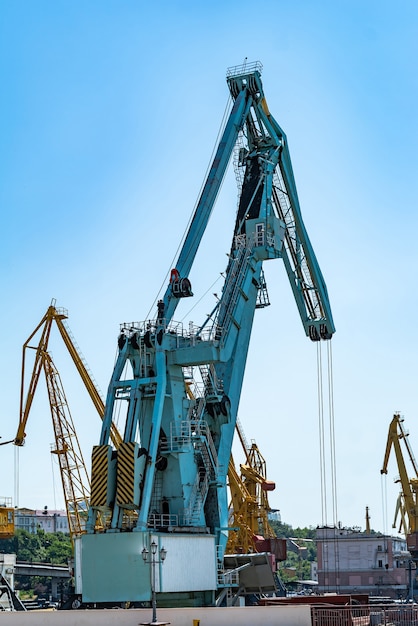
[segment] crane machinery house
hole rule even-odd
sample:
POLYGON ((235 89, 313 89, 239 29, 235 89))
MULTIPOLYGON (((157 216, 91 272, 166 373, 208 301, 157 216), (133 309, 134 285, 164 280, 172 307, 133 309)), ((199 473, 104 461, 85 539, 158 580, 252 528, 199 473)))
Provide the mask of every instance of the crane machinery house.
MULTIPOLYGON (((329 340, 335 331, 325 283, 302 219, 286 136, 269 111, 263 89, 259 62, 229 69, 226 76, 232 104, 210 171, 205 182, 188 231, 155 319, 121 325, 117 359, 108 389, 100 440, 92 452, 91 493, 87 532, 75 539, 76 590, 84 602, 148 602, 154 590, 160 605, 213 605, 223 589, 236 585, 236 579, 225 569, 224 555, 228 537, 228 507, 227 474, 255 309, 269 304, 262 263, 282 258, 306 334, 312 341, 329 340), (189 274, 234 149, 240 174, 239 202, 222 292, 213 312, 200 327, 186 328, 173 320, 179 300, 193 296, 189 274), (152 577, 149 564, 140 554, 154 545, 166 558, 156 560, 152 577), (119 446, 112 446, 111 433, 114 415, 124 415, 119 446)), ((261 555, 253 570, 266 568, 269 560, 261 555)), ((274 592, 275 582, 270 570, 269 589, 274 592)))

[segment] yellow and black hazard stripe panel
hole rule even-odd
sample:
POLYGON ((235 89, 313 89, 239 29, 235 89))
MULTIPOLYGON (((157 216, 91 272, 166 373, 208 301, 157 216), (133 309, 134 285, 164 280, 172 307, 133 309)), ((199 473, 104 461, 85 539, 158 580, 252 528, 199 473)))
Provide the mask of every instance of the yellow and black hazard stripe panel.
POLYGON ((91 490, 91 495, 90 502, 92 507, 109 507, 112 499, 111 495, 109 491, 110 478, 109 474, 113 473, 111 467, 112 447, 109 445, 97 445, 93 447, 92 456, 91 490))
POLYGON ((124 508, 137 508, 139 505, 139 486, 136 480, 136 462, 138 458, 138 444, 134 442, 123 442, 118 449, 117 458, 117 487, 116 492, 117 504, 124 508))

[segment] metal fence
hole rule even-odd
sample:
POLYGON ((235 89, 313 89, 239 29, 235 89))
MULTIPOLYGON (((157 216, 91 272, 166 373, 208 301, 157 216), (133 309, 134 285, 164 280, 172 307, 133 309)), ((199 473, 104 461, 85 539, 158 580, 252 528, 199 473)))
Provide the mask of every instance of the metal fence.
POLYGON ((412 604, 394 604, 392 605, 364 605, 311 607, 312 626, 418 626, 418 605, 412 604))

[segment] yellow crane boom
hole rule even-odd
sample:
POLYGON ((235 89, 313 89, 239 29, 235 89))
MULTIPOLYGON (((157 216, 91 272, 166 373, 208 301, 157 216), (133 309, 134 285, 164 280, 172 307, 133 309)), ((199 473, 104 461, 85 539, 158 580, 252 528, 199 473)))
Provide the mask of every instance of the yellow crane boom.
MULTIPOLYGON (((44 356, 47 352, 52 325, 55 323, 93 403, 99 415, 103 420, 104 412, 104 403, 90 374, 84 360, 77 347, 69 329, 64 322, 68 317, 67 309, 55 307, 54 300, 39 323, 23 345, 20 402, 20 417, 18 429, 14 442, 18 446, 22 446, 24 442, 26 425, 44 361, 44 356), (26 355, 28 348, 36 351, 35 360, 27 392, 25 397, 26 355), (30 345, 31 340, 41 331, 40 339, 36 347, 30 345)), ((117 449, 123 439, 115 426, 112 422, 111 429, 111 441, 117 449)))

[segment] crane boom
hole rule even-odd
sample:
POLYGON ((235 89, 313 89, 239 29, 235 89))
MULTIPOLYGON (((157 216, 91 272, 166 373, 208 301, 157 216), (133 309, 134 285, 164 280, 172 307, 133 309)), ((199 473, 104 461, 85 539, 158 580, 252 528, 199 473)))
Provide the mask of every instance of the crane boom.
MULTIPOLYGON (((187 278, 205 230, 234 147, 240 134, 245 137, 246 147, 241 148, 240 163, 245 172, 243 178, 243 186, 235 232, 235 236, 244 232, 244 221, 256 217, 264 222, 258 228, 266 227, 262 231, 258 230, 257 236, 273 237, 277 239, 273 256, 282 256, 306 334, 313 340, 329 339, 335 331, 326 286, 303 221, 286 136, 269 111, 261 82, 261 69, 258 63, 253 66, 231 68, 227 74, 227 81, 234 104, 196 208, 194 216, 175 268, 180 282, 187 278), (274 217, 280 221, 280 225, 274 223, 274 217)), ((165 317, 167 323, 171 320, 179 300, 176 291, 170 282, 164 295, 165 317)))
MULTIPOLYGON (((41 372, 45 362, 45 356, 48 352, 48 348, 51 331, 54 321, 58 328, 62 338, 91 399, 99 415, 103 420, 104 412, 104 403, 85 362, 65 321, 69 315, 65 308, 56 308, 54 300, 39 323, 23 345, 20 402, 20 416, 18 428, 14 443, 18 446, 24 445, 26 424, 29 416, 41 372), (28 387, 26 392, 26 356, 29 349, 35 349, 35 359, 28 387), (41 330, 40 338, 36 347, 29 344, 41 330)), ((110 425, 110 436, 115 448, 119 446, 122 440, 120 433, 113 422, 110 425)))

